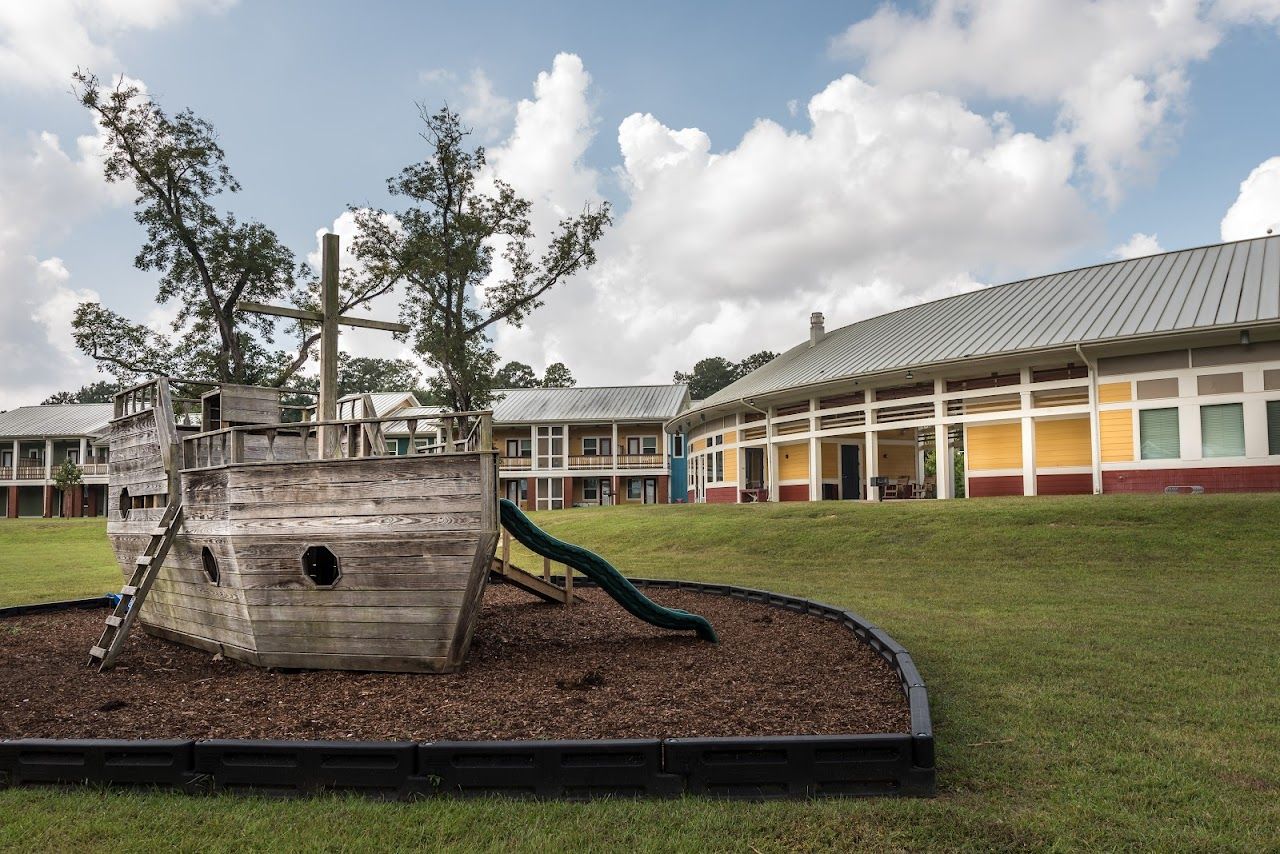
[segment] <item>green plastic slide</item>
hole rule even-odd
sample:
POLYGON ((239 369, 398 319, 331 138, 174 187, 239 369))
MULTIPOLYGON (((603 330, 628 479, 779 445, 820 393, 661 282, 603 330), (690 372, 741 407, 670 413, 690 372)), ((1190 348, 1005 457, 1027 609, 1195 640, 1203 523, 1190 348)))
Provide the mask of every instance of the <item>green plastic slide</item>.
POLYGON ((678 630, 694 630, 701 639, 717 642, 717 636, 710 622, 703 617, 681 610, 664 607, 650 600, 609 563, 591 551, 556 539, 538 527, 512 501, 500 499, 501 523, 519 543, 539 555, 564 564, 580 572, 595 583, 632 615, 659 628, 678 630))

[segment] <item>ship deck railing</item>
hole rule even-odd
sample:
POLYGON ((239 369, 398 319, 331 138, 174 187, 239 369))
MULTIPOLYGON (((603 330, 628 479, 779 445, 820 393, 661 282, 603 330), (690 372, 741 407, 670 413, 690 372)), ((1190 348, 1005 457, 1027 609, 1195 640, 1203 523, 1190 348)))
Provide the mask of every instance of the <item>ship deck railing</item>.
POLYGON ((182 440, 182 470, 250 463, 272 463, 330 459, 349 459, 460 454, 486 451, 493 453, 492 411, 434 413, 420 418, 407 418, 403 415, 323 421, 282 422, 277 424, 234 426, 192 435, 182 440), (408 435, 405 450, 401 454, 398 440, 385 437, 385 426, 394 423, 403 424, 408 435))

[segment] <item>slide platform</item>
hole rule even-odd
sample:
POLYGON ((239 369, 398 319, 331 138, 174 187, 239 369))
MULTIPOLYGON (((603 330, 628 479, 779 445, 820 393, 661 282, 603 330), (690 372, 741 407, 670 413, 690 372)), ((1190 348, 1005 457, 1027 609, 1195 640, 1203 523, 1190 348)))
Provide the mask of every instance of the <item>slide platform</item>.
POLYGON ((500 500, 500 516, 502 524, 518 542, 535 553, 573 568, 591 580, 632 615, 659 628, 678 630, 693 630, 704 640, 717 642, 717 636, 710 622, 703 617, 678 609, 667 608, 654 602, 642 593, 608 562, 596 554, 582 547, 559 540, 536 526, 513 502, 505 498, 500 500))

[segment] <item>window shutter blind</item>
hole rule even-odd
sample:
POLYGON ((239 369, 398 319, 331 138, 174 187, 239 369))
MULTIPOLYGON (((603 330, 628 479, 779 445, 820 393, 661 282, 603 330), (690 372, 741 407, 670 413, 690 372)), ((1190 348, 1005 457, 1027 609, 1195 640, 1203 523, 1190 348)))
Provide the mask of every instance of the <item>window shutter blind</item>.
POLYGON ((1178 410, 1174 408, 1140 410, 1139 415, 1141 459, 1177 459, 1180 455, 1180 439, 1178 419, 1178 410))
POLYGON ((1280 455, 1280 400, 1267 401, 1268 455, 1280 455))
POLYGON ((1242 405, 1237 403, 1207 406, 1201 406, 1202 452, 1204 457, 1241 457, 1245 455, 1242 405))

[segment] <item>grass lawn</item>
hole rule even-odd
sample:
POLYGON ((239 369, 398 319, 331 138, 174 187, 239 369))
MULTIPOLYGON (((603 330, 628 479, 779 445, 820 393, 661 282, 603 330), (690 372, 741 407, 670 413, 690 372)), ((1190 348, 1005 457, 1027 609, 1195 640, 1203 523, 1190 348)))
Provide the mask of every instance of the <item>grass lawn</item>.
MULTIPOLYGON (((888 630, 911 651, 930 689, 937 740, 940 794, 936 799, 750 804, 700 801, 572 804, 451 801, 392 805, 342 797, 297 802, 84 791, 14 790, 0 792, 0 847, 171 849, 385 849, 389 848, 721 850, 1117 848, 1275 850, 1280 818, 1280 496, 1118 497, 906 503, 609 508, 536 514, 551 534, 598 551, 629 574, 728 582, 794 593, 853 608, 888 630)), ((0 604, 95 594, 120 585, 99 522, 0 522, 0 604)))

